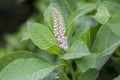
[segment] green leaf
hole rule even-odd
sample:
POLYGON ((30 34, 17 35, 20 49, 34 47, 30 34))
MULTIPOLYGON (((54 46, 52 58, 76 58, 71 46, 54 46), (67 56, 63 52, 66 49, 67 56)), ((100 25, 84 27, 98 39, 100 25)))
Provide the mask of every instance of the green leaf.
POLYGON ((78 41, 74 43, 73 43, 71 47, 68 49, 67 53, 63 54, 61 57, 61 58, 66 60, 73 59, 80 58, 84 56, 86 56, 90 54, 90 52, 87 47, 83 42, 79 41, 78 41))
POLYGON ((68 23, 71 24, 81 17, 82 16, 94 10, 95 8, 96 10, 96 4, 86 4, 82 6, 78 9, 72 13, 69 19, 68 23))
POLYGON ((100 25, 98 25, 95 21, 96 24, 92 27, 90 29, 90 47, 92 45, 95 39, 97 33, 100 27, 100 25))
POLYGON ((120 80, 120 74, 118 77, 113 80, 120 80))
MULTIPOLYGON (((53 72, 47 76, 43 79, 41 80, 67 80, 68 78, 67 79, 62 75, 64 74, 57 72, 56 74, 53 70, 53 72)), ((66 75, 66 74, 65 73, 65 75, 66 75)))
POLYGON ((104 56, 99 56, 94 65, 93 64, 93 68, 98 69, 96 70, 100 70, 103 66, 108 60, 111 56, 112 55, 108 55, 104 56))
POLYGON ((109 55, 114 52, 114 51, 119 44, 120 46, 120 36, 117 35, 113 33, 111 29, 110 28, 110 27, 103 25, 99 30, 96 36, 96 40, 95 38, 92 48, 92 51, 99 54, 100 56, 104 56, 109 55))
POLYGON ((87 56, 85 56, 81 58, 76 60, 76 63, 78 67, 82 73, 93 67, 93 66, 97 59, 98 55, 95 53, 91 54, 87 56))
POLYGON ((111 28, 111 29, 115 34, 120 36, 120 17, 119 19, 120 15, 120 11, 119 13, 116 13, 116 14, 112 16, 112 20, 111 18, 108 23, 105 24, 111 28))
POLYGON ((115 34, 120 36, 120 26, 119 28, 120 24, 120 23, 112 23, 114 24, 110 23, 109 25, 111 29, 115 34))
POLYGON ((96 15, 94 16, 93 16, 95 20, 102 24, 104 24, 109 20, 111 16, 106 7, 102 4, 98 6, 96 15))
MULTIPOLYGON (((73 35, 69 36, 73 38, 72 39, 73 42, 77 40, 80 40, 87 44, 88 47, 91 46, 91 42, 92 43, 94 39, 94 35, 95 35, 99 27, 98 28, 98 23, 91 17, 87 16, 83 15, 85 16, 81 16, 76 22, 73 29, 72 30, 71 35, 73 31, 73 35)), ((71 39, 70 37, 69 40, 71 39)))
POLYGON ((96 79, 98 76, 99 71, 95 69, 90 69, 84 73, 80 74, 80 75, 78 80, 96 80, 96 79))
POLYGON ((104 1, 103 3, 104 5, 108 10, 111 15, 111 16, 115 14, 120 12, 120 10, 119 12, 120 5, 117 4, 109 1, 104 1))
POLYGON ((0 71, 11 62, 17 59, 22 58, 26 58, 24 59, 29 58, 33 58, 33 57, 37 58, 42 59, 40 56, 31 52, 23 51, 18 51, 14 52, 9 52, 11 53, 2 57, 0 57, 0 71))
MULTIPOLYGON (((73 33, 75 34, 71 36, 73 37, 72 38, 74 42, 77 41, 82 41, 86 43, 88 46, 90 42, 89 37, 90 39, 90 26, 91 26, 93 21, 92 20, 90 17, 86 16, 82 16, 78 19, 79 20, 75 22, 77 23, 73 26, 76 27, 73 29, 75 29, 73 33)), ((69 39, 70 39, 70 38, 69 37, 69 39)))
POLYGON ((108 1, 113 3, 113 4, 117 3, 115 4, 120 4, 120 0, 102 0, 104 1, 108 1))
POLYGON ((67 30, 65 34, 67 35, 65 36, 69 36, 70 33, 73 27, 73 26, 80 17, 92 11, 96 8, 96 5, 94 4, 85 4, 85 5, 80 7, 80 9, 78 9, 74 12, 72 13, 68 21, 68 25, 69 23, 67 30))
POLYGON ((100 55, 98 59, 94 65, 94 68, 98 69, 99 71, 102 67, 107 61, 111 56, 111 55, 114 51, 116 48, 116 47, 120 45, 120 35, 119 31, 120 31, 119 25, 120 21, 119 17, 120 11, 117 10, 120 8, 120 6, 119 6, 116 4, 110 3, 112 2, 105 1, 104 4, 106 8, 107 8, 111 15, 111 19, 109 19, 109 21, 104 25, 103 25, 102 29, 99 30, 98 34, 100 34, 96 37, 97 39, 97 43, 95 43, 96 47, 95 45, 97 51, 101 54, 100 55), (99 35, 99 39, 98 37, 99 35), (99 45, 98 43, 99 41, 99 45))
POLYGON ((0 80, 37 80, 42 79, 46 77, 48 75, 55 69, 59 66, 57 65, 51 65, 41 60, 33 58, 28 58, 30 59, 19 59, 14 61, 5 67, 0 73, 0 80))
POLYGON ((119 29, 120 22, 120 18, 119 20, 120 14, 119 16, 120 12, 118 9, 120 8, 120 5, 119 5, 115 3, 114 4, 112 3, 117 1, 113 0, 115 1, 110 0, 113 2, 108 1, 104 1, 103 3, 106 7, 107 8, 111 15, 111 19, 105 24, 111 28, 111 29, 115 34, 120 36, 120 32, 119 34, 120 28, 119 29))
POLYGON ((41 80, 55 80, 56 77, 58 77, 58 73, 55 73, 53 72, 51 73, 43 79, 41 80))
POLYGON ((36 45, 41 49, 53 54, 59 54, 60 50, 60 49, 56 41, 56 39, 53 35, 51 31, 49 30, 50 29, 45 26, 41 24, 33 22, 28 22, 28 31, 31 39, 35 45, 36 45))
POLYGON ((110 27, 104 25, 104 26, 101 27, 98 32, 95 39, 93 44, 92 47, 92 52, 97 53, 98 53, 99 56, 95 64, 94 63, 94 68, 98 69, 99 71, 102 67, 107 61, 110 57, 111 55, 120 44, 120 36, 119 36, 114 33, 113 32, 110 28, 110 27))
POLYGON ((53 23, 54 19, 53 13, 52 10, 53 12, 52 7, 55 7, 57 5, 53 3, 52 4, 51 3, 45 11, 44 14, 44 22, 49 26, 52 31, 54 30, 54 21, 53 23))

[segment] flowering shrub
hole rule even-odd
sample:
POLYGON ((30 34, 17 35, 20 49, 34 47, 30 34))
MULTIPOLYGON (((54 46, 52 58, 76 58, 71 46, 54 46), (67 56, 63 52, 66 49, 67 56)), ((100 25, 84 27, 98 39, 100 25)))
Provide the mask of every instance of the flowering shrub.
MULTIPOLYGON (((95 3, 87 3, 81 0, 82 1, 76 0, 56 0, 52 1, 51 0, 49 6, 47 5, 46 4, 46 8, 39 6, 38 9, 43 10, 44 22, 40 15, 38 15, 32 16, 24 26, 23 30, 25 30, 25 26, 27 26, 27 31, 25 31, 21 32, 24 33, 25 38, 23 38, 21 44, 25 46, 25 42, 28 51, 23 51, 24 50, 26 50, 23 46, 18 45, 18 41, 15 41, 13 43, 17 42, 17 47, 13 45, 8 46, 16 48, 19 46, 19 47, 22 51, 21 51, 11 52, 8 51, 6 55, 2 51, 3 56, 0 56, 0 80, 96 80, 99 74, 99 72, 103 66, 109 59, 112 55, 113 53, 119 57, 120 54, 116 52, 119 50, 120 40, 120 5, 119 1, 115 0, 99 0, 95 3), (32 45, 32 50, 31 48, 32 45)), ((7 37, 8 43, 10 43, 11 37, 7 37)), ((120 76, 118 76, 118 77, 113 80, 120 80, 120 76)), ((16 38, 11 38, 14 40, 16 40, 16 38)), ((43 5, 43 3, 42 3, 38 5, 43 5)))

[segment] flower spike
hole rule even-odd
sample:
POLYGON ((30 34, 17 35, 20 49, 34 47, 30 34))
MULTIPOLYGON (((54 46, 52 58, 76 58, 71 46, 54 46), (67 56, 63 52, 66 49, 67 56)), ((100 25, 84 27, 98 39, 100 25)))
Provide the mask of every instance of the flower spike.
POLYGON ((66 52, 68 49, 68 39, 65 35, 65 29, 62 17, 58 10, 54 8, 52 8, 54 17, 54 35, 57 39, 59 46, 65 50, 66 52))

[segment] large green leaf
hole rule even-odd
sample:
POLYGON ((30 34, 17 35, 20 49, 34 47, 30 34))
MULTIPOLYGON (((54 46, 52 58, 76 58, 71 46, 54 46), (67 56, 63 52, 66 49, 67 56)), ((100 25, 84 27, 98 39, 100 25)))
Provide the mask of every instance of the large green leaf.
POLYGON ((104 1, 103 4, 107 9, 109 12, 111 16, 111 18, 103 25, 102 26, 99 30, 96 36, 96 38, 93 44, 92 49, 93 52, 99 53, 99 58, 97 60, 95 65, 93 66, 97 69, 100 70, 101 68, 107 61, 111 56, 113 52, 114 52, 118 45, 119 47, 120 43, 120 32, 119 34, 120 28, 119 29, 120 22, 120 18, 119 20, 120 14, 119 16, 120 12, 118 9, 120 8, 120 4, 119 6, 118 4, 107 1, 104 1))
POLYGON ((57 65, 52 65, 45 62, 41 60, 33 58, 28 58, 30 59, 19 59, 14 61, 5 67, 0 73, 0 80, 39 80, 44 78, 48 75, 55 69, 59 66, 57 65))
POLYGON ((78 80, 96 80, 96 79, 98 76, 99 71, 95 69, 90 69, 84 73, 80 74, 80 75, 78 80))
POLYGON ((119 36, 112 32, 112 29, 111 31, 110 27, 104 25, 104 26, 101 27, 98 32, 96 36, 96 40, 95 38, 92 48, 92 51, 98 53, 99 57, 96 62, 94 66, 95 68, 100 69, 101 69, 101 68, 106 62, 110 57, 111 55, 120 44, 120 36, 119 36))
POLYGON ((87 56, 85 56, 81 58, 76 60, 77 67, 79 68, 82 73, 86 71, 91 68, 92 68, 96 61, 98 56, 96 53, 92 53, 94 54, 91 54, 87 56))
POLYGON ((90 53, 86 45, 81 41, 76 41, 76 42, 72 44, 72 46, 68 49, 67 53, 64 54, 60 57, 63 59, 67 60, 72 59, 81 58, 81 57, 89 55, 90 53))
POLYGON ((28 22, 28 31, 31 39, 35 45, 36 45, 41 49, 53 54, 58 54, 60 51, 60 49, 56 41, 56 39, 53 35, 51 31, 50 32, 49 28, 41 24, 33 22, 28 22))
POLYGON ((33 58, 33 57, 37 58, 42 59, 38 54, 35 54, 31 52, 23 51, 18 51, 14 52, 8 52, 11 53, 2 57, 0 57, 0 71, 11 62, 17 59, 22 58, 26 58, 24 59, 29 58, 33 58))
POLYGON ((105 56, 110 54, 113 53, 116 48, 120 43, 120 36, 117 35, 113 33, 111 29, 110 28, 110 27, 104 25, 104 26, 101 27, 98 32, 96 36, 96 38, 94 42, 92 47, 92 51, 97 53, 101 56, 105 56))

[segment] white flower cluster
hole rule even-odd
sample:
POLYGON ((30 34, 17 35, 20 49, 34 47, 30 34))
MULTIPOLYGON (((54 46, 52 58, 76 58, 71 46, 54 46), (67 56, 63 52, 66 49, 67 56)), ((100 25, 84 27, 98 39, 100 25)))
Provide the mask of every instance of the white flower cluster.
POLYGON ((54 34, 57 39, 58 42, 60 47, 64 49, 66 52, 68 49, 68 40, 66 36, 65 35, 65 29, 62 17, 58 11, 57 9, 53 8, 51 9, 53 9, 54 19, 54 34))

